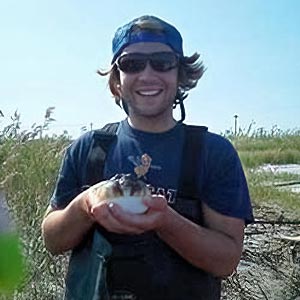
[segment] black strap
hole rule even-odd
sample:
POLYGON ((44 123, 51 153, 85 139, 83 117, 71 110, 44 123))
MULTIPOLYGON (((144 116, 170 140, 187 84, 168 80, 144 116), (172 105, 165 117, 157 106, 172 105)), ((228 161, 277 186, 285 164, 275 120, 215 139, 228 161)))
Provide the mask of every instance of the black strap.
MULTIPOLYGON (((106 260, 111 254, 111 246, 107 240, 96 230, 93 231, 90 231, 85 240, 73 250, 70 259, 66 280, 65 300, 80 300, 85 299, 92 300, 103 300, 109 298, 106 285, 106 260)), ((93 137, 87 158, 87 165, 85 177, 85 181, 87 185, 92 185, 101 180, 103 176, 104 161, 109 148, 116 137, 116 132, 118 127, 118 123, 106 124, 102 129, 93 131, 93 137)))
POLYGON ((194 199, 200 193, 199 188, 199 175, 200 177, 199 171, 201 167, 201 162, 203 151, 203 145, 205 134, 207 131, 207 127, 203 126, 185 125, 185 139, 183 153, 181 161, 181 170, 177 194, 177 197, 181 198, 185 198, 194 199))
POLYGON ((90 148, 88 156, 86 177, 86 184, 90 186, 102 180, 103 176, 103 172, 106 156, 109 149, 116 137, 116 133, 119 123, 109 123, 102 128, 93 132, 93 139, 90 148))
POLYGON ((115 135, 115 134, 117 131, 119 124, 119 122, 114 122, 116 123, 109 123, 103 126, 101 129, 97 130, 96 131, 96 132, 100 132, 102 134, 110 134, 115 135))

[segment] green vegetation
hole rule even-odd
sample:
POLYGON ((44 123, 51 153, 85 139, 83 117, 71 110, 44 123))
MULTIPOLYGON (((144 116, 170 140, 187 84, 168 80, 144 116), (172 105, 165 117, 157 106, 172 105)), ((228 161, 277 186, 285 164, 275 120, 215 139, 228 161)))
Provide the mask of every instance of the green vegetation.
POLYGON ((293 218, 300 218, 300 193, 292 193, 288 188, 279 188, 278 184, 286 182, 294 183, 298 182, 300 185, 300 174, 278 173, 272 170, 258 171, 258 167, 268 164, 276 165, 285 164, 300 164, 300 130, 291 130, 285 131, 279 130, 275 125, 269 133, 261 128, 253 130, 251 124, 246 132, 241 130, 235 135, 227 130, 226 135, 232 142, 237 150, 242 162, 247 177, 252 201, 257 205, 270 204, 276 204, 289 214, 293 218))
MULTIPOLYGON (((51 117, 54 108, 49 108, 46 112, 44 124, 40 125, 33 125, 30 131, 21 131, 20 115, 16 113, 12 118, 11 124, 3 128, 0 127, 0 189, 4 190, 6 195, 11 214, 15 220, 18 231, 22 241, 27 268, 27 276, 11 299, 51 300, 62 298, 63 280, 66 268, 67 255, 63 256, 53 257, 45 250, 41 236, 41 222, 51 194, 65 147, 71 142, 70 138, 66 133, 59 136, 47 136, 47 130, 53 121, 51 117)), ((274 174, 270 172, 257 172, 256 168, 266 163, 281 164, 287 164, 291 163, 300 164, 300 131, 283 132, 276 130, 269 132, 260 129, 255 131, 249 130, 245 133, 241 131, 236 135, 226 131, 225 136, 230 139, 237 149, 244 166, 252 199, 256 206, 261 206, 265 203, 276 204, 281 214, 295 220, 300 219, 300 194, 292 193, 274 186, 275 183, 286 181, 300 181, 300 175, 274 174)), ((10 299, 8 296, 0 295, 0 299, 10 299)))
POLYGON ((224 134, 232 141, 239 153, 239 155, 243 163, 246 168, 254 168, 267 163, 274 164, 300 164, 300 130, 292 130, 284 131, 280 130, 275 126, 268 132, 262 128, 254 130, 252 129, 252 125, 250 125, 247 131, 240 130, 235 136, 232 132, 228 131, 224 134))
POLYGON ((28 132, 20 130, 20 116, 16 112, 12 119, 13 123, 0 130, 0 163, 1 167, 0 178, 0 189, 5 191, 11 215, 14 220, 23 245, 23 253, 26 260, 26 280, 22 282, 14 297, 2 296, 0 290, 0 299, 4 299, 41 300, 60 299, 62 294, 63 284, 63 277, 65 270, 65 256, 53 257, 47 252, 43 246, 41 235, 41 224, 42 218, 48 204, 50 195, 53 189, 59 166, 65 148, 70 142, 68 135, 54 136, 50 137, 46 135, 49 124, 54 120, 51 117, 51 110, 47 109, 44 124, 39 126, 33 125, 32 130, 28 132))

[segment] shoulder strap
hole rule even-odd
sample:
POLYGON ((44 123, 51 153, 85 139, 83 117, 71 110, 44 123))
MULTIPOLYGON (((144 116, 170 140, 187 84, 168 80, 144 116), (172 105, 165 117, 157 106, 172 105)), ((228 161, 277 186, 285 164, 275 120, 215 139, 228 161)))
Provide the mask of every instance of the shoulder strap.
POLYGON ((203 148, 204 138, 208 128, 204 126, 185 125, 185 139, 183 153, 181 161, 181 170, 177 196, 183 198, 195 199, 199 193, 199 186, 198 182, 200 174, 201 168, 201 160, 203 152, 203 148))
POLYGON ((86 184, 90 186, 100 181, 103 177, 103 173, 104 165, 107 153, 111 145, 116 137, 116 133, 119 123, 109 123, 102 128, 93 132, 93 136, 87 159, 86 176, 86 181, 85 179, 86 184))
MULTIPOLYGON (((80 300, 84 299, 93 300, 108 299, 106 283, 106 261, 111 254, 112 248, 108 241, 95 229, 88 235, 86 240, 73 250, 71 255, 66 279, 65 300, 80 300)), ((103 171, 106 155, 111 145, 116 137, 116 133, 119 123, 106 124, 102 129, 93 131, 92 141, 90 147, 87 158, 87 163, 85 173, 85 181, 87 185, 92 185, 101 180, 103 176, 103 171)))
POLYGON ((114 122, 116 123, 109 123, 103 126, 101 129, 97 130, 97 131, 102 133, 103 134, 107 133, 108 134, 113 134, 113 136, 116 132, 119 126, 119 122, 114 122))

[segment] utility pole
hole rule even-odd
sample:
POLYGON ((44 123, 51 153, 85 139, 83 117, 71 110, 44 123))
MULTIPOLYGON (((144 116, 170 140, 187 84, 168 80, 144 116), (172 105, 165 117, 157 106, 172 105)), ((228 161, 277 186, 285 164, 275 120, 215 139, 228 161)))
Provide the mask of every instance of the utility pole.
POLYGON ((90 129, 92 132, 93 128, 93 123, 90 123, 90 129))
POLYGON ((238 115, 236 114, 234 115, 235 121, 234 134, 236 138, 237 135, 237 123, 238 115))

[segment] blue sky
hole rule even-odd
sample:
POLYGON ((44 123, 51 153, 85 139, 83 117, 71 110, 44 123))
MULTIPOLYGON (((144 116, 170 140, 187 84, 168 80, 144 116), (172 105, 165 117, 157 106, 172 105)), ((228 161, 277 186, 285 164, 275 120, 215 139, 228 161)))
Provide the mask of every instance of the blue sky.
MULTIPOLYGON (((0 2, 0 109, 5 114, 5 118, 0 119, 0 126, 4 126, 14 112, 18 109, 24 129, 29 129, 33 123, 41 123, 46 109, 51 106, 56 107, 53 116, 56 120, 51 127, 51 132, 61 133, 64 129, 76 138, 81 132, 81 127, 100 127, 106 123, 125 118, 124 112, 116 106, 107 86, 107 79, 96 75, 97 68, 108 68, 111 57, 111 41, 116 28, 134 18, 144 14, 152 14, 160 17, 176 26, 183 36, 185 54, 200 53, 207 70, 197 86, 185 101, 187 115, 186 123, 207 125, 211 130, 218 133, 234 127, 234 114, 239 116, 239 126, 246 129, 253 120, 257 126, 269 129, 275 125, 284 130, 300 128, 299 114, 300 110, 300 1, 294 0, 203 1, 199 0, 183 1, 128 1, 31 0, 23 1, 9 0, 0 2)), ((179 117, 177 110, 174 116, 179 117)))

